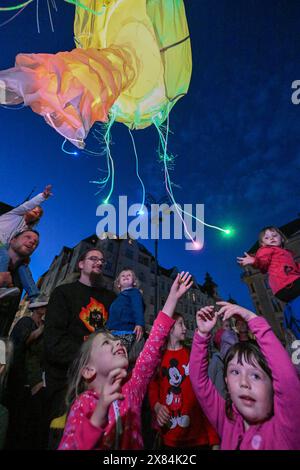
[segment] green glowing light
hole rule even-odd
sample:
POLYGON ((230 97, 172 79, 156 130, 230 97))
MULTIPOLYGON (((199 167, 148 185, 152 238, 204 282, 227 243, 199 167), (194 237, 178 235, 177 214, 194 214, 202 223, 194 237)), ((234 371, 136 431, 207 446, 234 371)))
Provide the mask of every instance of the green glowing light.
POLYGON ((33 2, 33 0, 29 0, 25 2, 24 3, 15 5, 16 6, 4 7, 0 7, 0 11, 11 11, 23 8, 24 7, 33 2))
MULTIPOLYGON (((107 123, 103 125, 103 129, 107 129, 103 137, 102 133, 95 130, 94 134, 100 134, 102 139, 104 140, 105 146, 104 152, 106 156, 107 164, 107 171, 108 173, 106 177, 97 181, 91 181, 89 182, 99 186, 100 190, 96 194, 96 195, 100 193, 106 186, 110 182, 110 190, 106 198, 104 203, 108 202, 113 192, 114 186, 114 163, 111 154, 110 149, 111 137, 111 133, 110 131, 116 117, 114 113, 110 113, 110 119, 107 123)), ((98 138, 96 139, 100 142, 98 138)))
POLYGON ((171 154, 169 153, 165 155, 161 154, 159 154, 159 160, 163 162, 166 161, 168 163, 174 163, 175 159, 175 157, 171 154))
POLYGON ((224 235, 227 236, 232 236, 234 234, 234 230, 231 228, 227 228, 223 230, 224 235))

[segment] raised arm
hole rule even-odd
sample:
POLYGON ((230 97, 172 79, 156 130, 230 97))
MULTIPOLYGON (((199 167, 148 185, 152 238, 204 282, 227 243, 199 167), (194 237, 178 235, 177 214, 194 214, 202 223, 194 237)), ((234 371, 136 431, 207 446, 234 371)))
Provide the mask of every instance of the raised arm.
POLYGON ((276 422, 282 431, 283 439, 289 443, 290 447, 295 449, 299 448, 299 441, 298 430, 300 427, 300 382, 297 375, 296 370, 288 354, 274 333, 266 320, 262 317, 257 316, 252 312, 237 305, 229 304, 225 302, 218 302, 222 307, 219 313, 224 315, 224 319, 229 318, 233 315, 238 314, 248 323, 250 329, 255 336, 258 344, 262 352, 266 359, 272 373, 274 393, 274 411, 276 418, 276 422))
POLYGON ((270 247, 263 247, 259 248, 255 256, 250 255, 246 252, 245 252, 243 257, 237 257, 237 263, 244 267, 247 266, 251 266, 254 268, 259 269, 262 273, 266 273, 268 270, 269 266, 271 262, 272 254, 272 248, 270 247))
POLYGON ((17 215, 22 216, 27 212, 33 209, 37 206, 38 206, 45 201, 48 197, 52 195, 51 190, 51 185, 47 185, 43 192, 37 195, 28 201, 27 201, 15 208, 10 211, 9 214, 17 215))
POLYGON ((210 422, 216 429, 219 435, 222 436, 223 427, 225 415, 225 401, 220 395, 210 379, 208 375, 208 347, 211 337, 210 333, 217 321, 217 316, 213 306, 207 306, 198 311, 196 315, 197 329, 194 336, 190 358, 190 379, 196 396, 205 414, 210 422))
POLYGON ((149 336, 139 357, 133 370, 131 379, 128 383, 131 392, 135 397, 138 402, 142 402, 148 387, 150 381, 161 359, 161 349, 165 342, 174 323, 174 320, 168 316, 163 312, 159 312, 158 316, 154 323, 149 336))
POLYGON ((30 200, 18 206, 7 213, 8 214, 22 216, 27 212, 33 209, 41 204, 45 199, 42 192, 30 200))
POLYGON ((244 267, 248 265, 253 265, 255 261, 255 257, 250 255, 246 252, 244 252, 244 256, 242 257, 237 257, 237 263, 244 267))
POLYGON ((150 335, 137 361, 132 373, 132 377, 128 384, 131 392, 140 403, 143 400, 149 383, 161 359, 161 349, 165 342, 174 323, 172 318, 178 301, 188 290, 192 286, 191 277, 188 273, 181 272, 181 275, 178 274, 172 286, 168 297, 162 311, 158 315, 151 330, 150 335))

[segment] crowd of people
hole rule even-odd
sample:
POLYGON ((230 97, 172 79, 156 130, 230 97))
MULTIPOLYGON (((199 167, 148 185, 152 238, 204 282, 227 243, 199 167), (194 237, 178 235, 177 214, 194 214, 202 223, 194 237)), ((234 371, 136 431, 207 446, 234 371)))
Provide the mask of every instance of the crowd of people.
MULTIPOLYGON (((39 245, 39 234, 35 227, 43 213, 40 204, 52 195, 49 184, 42 193, 0 217, 0 449, 48 449, 69 450, 120 449, 124 450, 153 449, 300 450, 300 382, 297 370, 289 355, 264 318, 236 304, 220 301, 200 309, 195 316, 196 327, 191 350, 186 343, 185 317, 176 311, 177 303, 193 285, 189 272, 182 272, 175 278, 164 306, 158 314, 146 339, 144 314, 145 306, 137 275, 130 269, 121 270, 116 279, 113 292, 103 287, 102 272, 105 261, 102 251, 91 245, 78 258, 78 281, 55 287, 49 299, 45 299, 34 282, 29 268, 30 257, 39 245), (14 321, 23 289, 28 297, 31 314, 14 321)), ((266 227, 259 235, 260 247, 256 254, 245 254, 237 260, 243 267, 249 265, 269 274, 269 283, 275 296, 286 303, 284 315, 286 329, 295 339, 300 339, 300 267, 285 246, 286 239, 277 227, 266 227)))

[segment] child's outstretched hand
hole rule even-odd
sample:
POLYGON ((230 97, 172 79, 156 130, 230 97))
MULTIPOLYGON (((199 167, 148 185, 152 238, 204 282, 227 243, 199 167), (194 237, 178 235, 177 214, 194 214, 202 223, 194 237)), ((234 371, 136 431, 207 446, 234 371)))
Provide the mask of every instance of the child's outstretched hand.
POLYGON ((190 280, 192 276, 188 273, 190 272, 184 272, 184 271, 179 274, 177 274, 177 276, 171 287, 170 291, 169 296, 173 296, 178 300, 189 290, 193 283, 194 282, 190 280))
POLYGON ((242 257, 237 257, 237 262, 242 266, 253 265, 255 261, 255 257, 254 257, 250 255, 246 252, 244 252, 244 256, 242 257))
POLYGON ((191 275, 187 272, 181 272, 176 278, 171 287, 168 297, 162 311, 172 318, 178 300, 188 291, 193 284, 193 281, 191 281, 191 275))
POLYGON ((198 329, 198 333, 202 336, 206 336, 213 329, 216 324, 218 316, 218 312, 215 312, 215 307, 213 306, 208 306, 201 308, 196 314, 196 321, 198 329))
POLYGON ((124 396, 121 392, 121 383, 123 379, 127 376, 127 372, 125 369, 117 368, 111 371, 108 376, 107 381, 104 385, 96 408, 91 418, 91 422, 94 426, 99 427, 104 427, 107 423, 108 416, 108 412, 109 408, 113 401, 118 400, 123 400, 124 396))
POLYGON ((44 190, 43 193, 44 198, 47 199, 51 196, 53 195, 51 191, 52 189, 52 185, 47 185, 44 190))
POLYGON ((242 307, 235 304, 232 304, 228 302, 221 301, 216 303, 222 308, 218 311, 218 315, 221 316, 223 321, 228 319, 232 317, 234 315, 238 315, 242 318, 247 322, 253 318, 255 318, 257 315, 250 311, 242 307))

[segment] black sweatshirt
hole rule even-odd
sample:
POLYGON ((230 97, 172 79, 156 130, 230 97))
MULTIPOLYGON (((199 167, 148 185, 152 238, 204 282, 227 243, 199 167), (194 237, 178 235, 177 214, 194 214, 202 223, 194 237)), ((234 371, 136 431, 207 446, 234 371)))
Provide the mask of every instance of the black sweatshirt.
POLYGON ((103 320, 107 319, 109 307, 117 295, 103 288, 89 287, 76 280, 76 282, 58 286, 53 292, 50 298, 45 319, 44 341, 45 349, 46 386, 47 384, 47 377, 51 387, 60 388, 66 385, 68 368, 72 363, 76 356, 84 339, 96 329, 103 325, 103 320))

